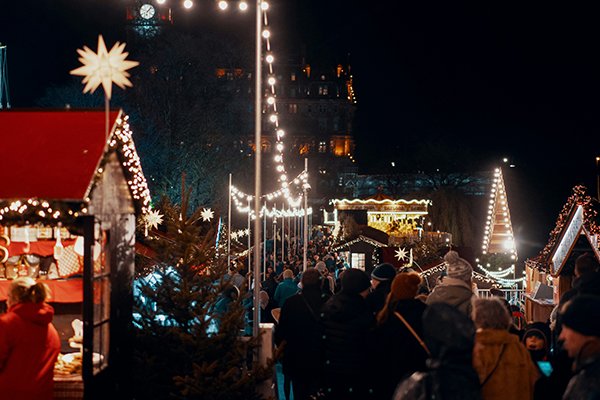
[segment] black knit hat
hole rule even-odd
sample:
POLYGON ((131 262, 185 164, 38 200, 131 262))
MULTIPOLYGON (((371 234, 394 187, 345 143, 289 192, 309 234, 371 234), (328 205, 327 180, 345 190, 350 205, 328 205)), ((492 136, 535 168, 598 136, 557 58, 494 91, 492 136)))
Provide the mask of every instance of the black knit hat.
POLYGON ((396 274, 396 270, 391 264, 387 263, 382 263, 374 269, 371 275, 371 278, 378 281, 391 281, 395 278, 396 274))
POLYGON ((581 295, 574 298, 565 304, 562 311, 559 315, 559 323, 585 336, 591 336, 600 337, 600 297, 592 295, 581 295))
POLYGON ((342 287, 342 291, 346 293, 351 293, 358 294, 370 288, 371 285, 370 280, 367 274, 361 270, 352 268, 343 272, 340 279, 342 287))

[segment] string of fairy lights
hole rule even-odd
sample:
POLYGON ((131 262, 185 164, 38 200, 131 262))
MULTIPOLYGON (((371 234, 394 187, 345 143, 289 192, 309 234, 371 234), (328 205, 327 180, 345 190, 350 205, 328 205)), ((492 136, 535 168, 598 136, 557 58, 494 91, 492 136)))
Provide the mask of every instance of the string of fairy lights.
MULTIPOLYGON (((31 224, 40 223, 51 226, 72 224, 78 216, 87 214, 90 200, 89 194, 83 201, 68 202, 54 199, 43 199, 37 198, 5 200, 0 202, 0 221, 4 224, 14 223, 23 224, 31 224)), ((128 121, 128 116, 118 118, 114 134, 109 143, 110 148, 117 152, 119 159, 123 166, 123 171, 136 207, 142 216, 148 214, 151 210, 151 198, 149 188, 141 166, 140 159, 136 151, 128 121)), ((92 181, 88 193, 98 186, 103 176, 108 159, 112 151, 106 151, 92 181)))
MULTIPOLYGON (((274 157, 276 171, 280 174, 279 179, 281 187, 273 192, 262 195, 261 200, 273 200, 283 196, 291 208, 287 211, 283 205, 282 210, 270 209, 263 206, 259 216, 278 217, 305 216, 304 210, 301 206, 302 192, 295 196, 291 192, 290 188, 292 184, 301 189, 308 189, 308 170, 304 170, 293 179, 289 180, 284 161, 284 146, 283 139, 286 132, 280 127, 276 97, 276 85, 277 81, 274 71, 275 56, 273 52, 271 40, 271 33, 268 28, 269 22, 267 13, 269 6, 266 1, 262 1, 260 6, 262 11, 263 25, 262 37, 264 41, 265 50, 263 59, 267 66, 267 83, 269 87, 266 103, 265 112, 274 130, 276 155, 274 157)), ((249 213, 252 219, 258 218, 250 205, 251 201, 259 201, 254 195, 248 194, 232 185, 230 188, 231 198, 239 212, 249 213)), ((229 6, 229 2, 223 0, 218 2, 219 9, 226 10, 229 6)), ((244 11, 248 9, 248 4, 244 1, 237 2, 240 10, 244 11)), ((191 8, 194 3, 190 0, 186 0, 183 5, 187 8, 191 8)), ((255 151, 260 151, 261 143, 255 143, 255 151)), ((313 212, 308 208, 309 213, 313 212)))

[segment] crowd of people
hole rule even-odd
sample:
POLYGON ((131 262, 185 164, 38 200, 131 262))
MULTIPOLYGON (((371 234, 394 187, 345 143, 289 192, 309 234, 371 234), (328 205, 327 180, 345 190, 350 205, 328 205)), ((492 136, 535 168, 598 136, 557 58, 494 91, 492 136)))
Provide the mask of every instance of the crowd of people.
POLYGON ((390 264, 380 264, 368 275, 360 269, 349 268, 332 253, 311 255, 311 265, 304 271, 286 264, 281 272, 269 269, 262 284, 261 303, 261 321, 275 323, 275 344, 281 347, 285 398, 297 400, 314 399, 482 399, 486 400, 577 399, 600 399, 600 292, 598 262, 590 255, 581 256, 577 261, 574 287, 557 306, 549 321, 540 321, 521 324, 522 315, 497 291, 488 298, 479 298, 473 293, 471 264, 452 250, 445 255, 446 268, 444 280, 429 293, 420 276, 414 272, 399 272, 390 264))

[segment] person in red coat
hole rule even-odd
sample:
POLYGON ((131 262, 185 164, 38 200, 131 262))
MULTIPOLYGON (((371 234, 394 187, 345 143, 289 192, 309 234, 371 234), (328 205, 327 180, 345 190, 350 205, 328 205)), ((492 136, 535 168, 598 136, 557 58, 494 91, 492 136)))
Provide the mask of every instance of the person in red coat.
POLYGON ((52 322, 55 310, 45 302, 49 294, 49 288, 42 282, 37 282, 30 278, 22 277, 14 280, 10 285, 7 300, 8 312, 0 317, 0 397, 8 399, 35 399, 40 400, 53 399, 53 369, 61 348, 60 338, 52 322))

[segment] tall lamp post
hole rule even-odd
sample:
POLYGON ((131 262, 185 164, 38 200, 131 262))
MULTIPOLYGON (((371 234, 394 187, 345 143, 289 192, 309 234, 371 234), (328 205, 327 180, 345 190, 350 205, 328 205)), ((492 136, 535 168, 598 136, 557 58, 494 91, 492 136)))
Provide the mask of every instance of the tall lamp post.
MULTIPOLYGON (((261 133, 262 125, 261 121, 262 105, 261 101, 262 99, 262 44, 263 26, 262 21, 263 3, 266 4, 263 0, 256 0, 256 24, 255 39, 256 43, 255 52, 255 153, 255 183, 254 222, 254 231, 248 234, 254 234, 254 288, 253 292, 254 298, 253 304, 254 308, 253 317, 254 321, 253 328, 253 336, 258 338, 260 316, 259 312, 260 308, 259 300, 260 290, 260 246, 261 234, 260 211, 261 205, 259 201, 261 197, 261 150, 262 146, 261 133)), ((184 7, 191 8, 193 4, 193 0, 185 0, 184 7)), ((218 6, 222 9, 227 8, 227 1, 220 1, 218 6)), ((247 9, 247 3, 243 1, 239 3, 241 11, 247 9)))

